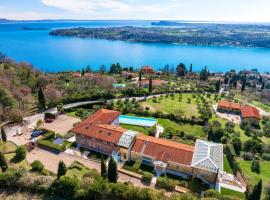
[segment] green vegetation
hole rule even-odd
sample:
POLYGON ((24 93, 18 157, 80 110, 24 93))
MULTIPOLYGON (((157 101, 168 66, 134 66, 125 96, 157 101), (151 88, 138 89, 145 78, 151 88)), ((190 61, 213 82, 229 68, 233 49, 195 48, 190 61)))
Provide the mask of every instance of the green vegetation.
POLYGON ((224 156, 224 161, 223 159, 224 165, 224 171, 228 173, 233 174, 233 170, 231 169, 230 165, 226 156, 224 156))
POLYGON ((221 195, 223 195, 225 197, 235 197, 241 199, 245 199, 245 194, 240 192, 235 191, 225 188, 221 188, 221 195))
POLYGON ((120 126, 128 130, 131 130, 136 131, 142 133, 146 135, 148 135, 148 128, 143 127, 134 125, 122 124, 120 126))
POLYGON ((192 99, 192 95, 191 94, 187 94, 183 93, 185 94, 174 94, 176 95, 170 97, 168 96, 156 98, 151 98, 147 100, 143 103, 141 104, 145 107, 149 107, 151 111, 155 112, 156 111, 161 111, 166 114, 170 114, 170 113, 178 115, 183 115, 189 118, 193 117, 191 116, 198 117, 199 115, 197 108, 195 99, 192 99), (191 99, 190 103, 189 103, 188 99, 191 99))

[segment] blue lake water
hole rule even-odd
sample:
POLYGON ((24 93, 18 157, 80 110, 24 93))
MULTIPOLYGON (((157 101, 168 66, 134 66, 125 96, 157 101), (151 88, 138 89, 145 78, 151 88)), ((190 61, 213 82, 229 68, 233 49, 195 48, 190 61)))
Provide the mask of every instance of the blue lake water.
POLYGON ((102 64, 108 67, 113 63, 118 62, 122 65, 127 66, 132 66, 137 68, 143 65, 151 65, 157 69, 162 68, 165 64, 176 65, 181 62, 185 63, 188 67, 192 62, 194 70, 199 70, 206 65, 212 71, 226 71, 230 69, 235 69, 237 70, 245 68, 249 69, 256 68, 262 71, 270 71, 270 49, 225 47, 208 47, 153 43, 134 43, 119 41, 96 40, 51 36, 48 34, 50 30, 22 30, 22 27, 41 28, 48 28, 85 27, 131 26, 150 26, 151 21, 99 21, 65 22, 61 21, 57 22, 48 22, 30 22, 18 23, 0 24, 0 51, 17 61, 25 61, 31 63, 36 67, 45 71, 55 72, 65 70, 77 70, 89 65, 94 69, 98 69, 102 64))

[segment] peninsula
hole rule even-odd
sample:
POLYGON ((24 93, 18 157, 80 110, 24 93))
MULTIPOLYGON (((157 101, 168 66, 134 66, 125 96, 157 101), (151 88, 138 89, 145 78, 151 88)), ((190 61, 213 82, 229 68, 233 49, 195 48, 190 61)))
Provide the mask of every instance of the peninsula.
POLYGON ((157 43, 166 43, 186 45, 207 46, 224 46, 247 47, 251 47, 270 48, 270 26, 265 25, 247 24, 216 24, 188 23, 178 23, 178 27, 134 27, 130 26, 118 27, 94 28, 85 28, 81 27, 77 28, 61 29, 57 29, 50 32, 50 35, 59 36, 65 36, 96 39, 116 40, 134 42, 157 43))

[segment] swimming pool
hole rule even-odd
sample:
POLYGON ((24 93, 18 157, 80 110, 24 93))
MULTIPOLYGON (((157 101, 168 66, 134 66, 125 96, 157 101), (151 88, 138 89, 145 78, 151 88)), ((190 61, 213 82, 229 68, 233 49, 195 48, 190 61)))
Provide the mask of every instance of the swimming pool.
POLYGON ((152 118, 146 118, 130 116, 121 115, 119 118, 119 123, 122 124, 136 125, 138 126, 151 127, 155 125, 156 125, 157 121, 156 119, 152 118))

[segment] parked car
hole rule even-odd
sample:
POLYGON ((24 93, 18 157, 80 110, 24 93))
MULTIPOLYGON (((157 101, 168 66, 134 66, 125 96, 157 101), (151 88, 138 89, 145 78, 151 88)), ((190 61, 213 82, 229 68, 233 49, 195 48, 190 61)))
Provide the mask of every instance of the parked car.
POLYGON ((34 138, 39 136, 43 134, 45 132, 40 130, 36 130, 31 133, 31 138, 34 138))
POLYGON ((54 119, 50 118, 45 118, 44 122, 45 121, 47 123, 51 123, 55 120, 54 119))

